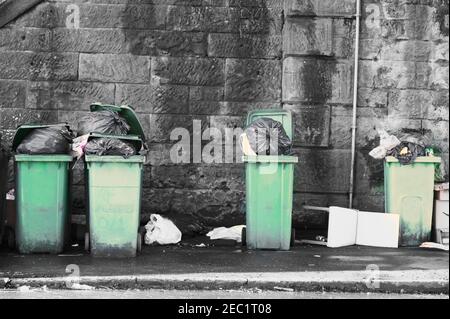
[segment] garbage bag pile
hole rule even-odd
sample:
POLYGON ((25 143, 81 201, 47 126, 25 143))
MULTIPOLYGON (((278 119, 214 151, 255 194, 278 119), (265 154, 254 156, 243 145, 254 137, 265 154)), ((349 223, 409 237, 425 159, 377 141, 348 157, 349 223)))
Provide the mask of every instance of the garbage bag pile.
POLYGON ((240 142, 243 153, 248 156, 257 155, 292 155, 292 141, 287 135, 281 122, 268 118, 261 118, 256 120, 247 127, 243 135, 241 135, 240 142))
POLYGON ((132 143, 121 140, 117 138, 108 137, 100 138, 96 137, 91 139, 91 133, 96 133, 108 135, 125 136, 130 132, 130 126, 125 119, 120 116, 118 112, 107 110, 102 111, 90 112, 81 118, 78 124, 78 136, 74 141, 72 149, 73 156, 79 159, 84 155, 96 155, 100 156, 113 155, 123 156, 124 158, 128 158, 138 153, 138 151, 132 143))
POLYGON ((21 142, 16 149, 16 154, 39 155, 68 154, 70 153, 72 140, 74 136, 68 125, 63 125, 55 126, 57 125, 41 128, 32 129, 21 142))
POLYGON ((433 149, 430 147, 425 147, 418 137, 410 136, 404 136, 401 140, 396 137, 397 136, 389 135, 385 130, 379 131, 380 139, 380 145, 371 151, 369 154, 372 158, 377 159, 383 159, 388 156, 392 156, 396 158, 403 165, 408 165, 413 164, 418 157, 429 156, 434 156, 434 152, 427 151, 433 149))
POLYGON ((110 155, 120 155, 124 157, 124 158, 128 158, 137 154, 135 146, 131 142, 123 141, 118 139, 104 138, 98 138, 90 140, 85 146, 83 151, 87 155, 97 155, 101 156, 110 155))
POLYGON ((96 133, 116 135, 127 135, 130 129, 129 124, 116 112, 107 110, 105 111, 91 112, 82 117, 79 121, 78 126, 78 136, 86 135, 92 133, 96 133))

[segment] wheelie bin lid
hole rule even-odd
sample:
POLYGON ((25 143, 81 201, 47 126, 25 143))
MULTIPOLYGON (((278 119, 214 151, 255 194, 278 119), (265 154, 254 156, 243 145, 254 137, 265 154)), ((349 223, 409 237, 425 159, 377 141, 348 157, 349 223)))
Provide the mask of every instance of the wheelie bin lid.
POLYGON ((39 129, 53 127, 59 127, 64 126, 70 131, 71 131, 70 127, 68 123, 60 123, 58 124, 30 124, 22 125, 18 127, 14 136, 12 144, 12 150, 15 151, 20 144, 29 133, 35 129, 39 129))
POLYGON ((130 126, 130 130, 129 134, 139 136, 145 146, 146 139, 145 138, 145 133, 141 124, 133 108, 127 105, 123 105, 119 106, 99 103, 95 103, 90 105, 91 112, 95 112, 107 110, 112 111, 119 113, 121 117, 123 117, 130 126))
POLYGON ((262 155, 258 156, 243 156, 242 158, 244 163, 283 163, 287 164, 292 163, 297 164, 299 161, 298 157, 294 156, 275 156, 265 155, 262 155))
POLYGON ((252 111, 248 114, 247 119, 246 125, 250 125, 252 123, 256 120, 262 118, 269 118, 282 123, 284 129, 285 129, 286 133, 291 140, 293 139, 293 132, 294 130, 292 118, 292 114, 289 110, 277 109, 264 109, 262 110, 256 110, 252 111))
POLYGON ((89 138, 88 136, 88 141, 99 138, 116 139, 129 142, 132 143, 138 152, 142 149, 143 145, 143 142, 140 136, 134 135, 123 135, 125 136, 119 135, 112 135, 97 133, 90 133, 89 138))
MULTIPOLYGON (((412 164, 417 163, 428 163, 437 164, 441 163, 441 159, 440 157, 430 156, 420 156, 422 157, 417 157, 412 164)), ((396 157, 392 156, 389 156, 385 158, 386 163, 399 163, 399 161, 396 157)))

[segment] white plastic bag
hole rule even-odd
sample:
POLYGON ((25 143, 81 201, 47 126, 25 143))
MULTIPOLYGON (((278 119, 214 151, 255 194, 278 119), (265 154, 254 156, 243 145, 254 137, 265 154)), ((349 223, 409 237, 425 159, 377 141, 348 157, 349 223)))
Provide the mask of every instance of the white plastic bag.
POLYGON ((401 144, 401 142, 396 136, 390 135, 385 131, 380 129, 379 133, 380 137, 380 146, 377 147, 370 152, 369 155, 375 159, 384 159, 387 155, 388 152, 396 147, 401 144))
POLYGON ((230 228, 220 227, 221 228, 216 228, 207 234, 208 238, 209 236, 211 240, 223 239, 228 240, 234 240, 238 242, 242 242, 242 229, 246 226, 242 225, 239 225, 241 226, 234 226, 230 228))
POLYGON ((165 245, 176 244, 180 242, 182 237, 182 233, 176 226, 173 222, 157 214, 151 214, 149 223, 144 227, 146 228, 145 243, 149 245, 156 243, 161 245, 165 245))

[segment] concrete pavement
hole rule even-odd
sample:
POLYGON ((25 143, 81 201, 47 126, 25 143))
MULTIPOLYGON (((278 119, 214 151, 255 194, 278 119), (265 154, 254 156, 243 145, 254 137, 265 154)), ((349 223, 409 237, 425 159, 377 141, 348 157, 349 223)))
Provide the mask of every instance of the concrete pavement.
POLYGON ((140 256, 134 259, 95 259, 78 248, 59 256, 41 255, 24 256, 8 252, 0 252, 0 288, 14 288, 26 285, 34 287, 46 286, 50 288, 65 289, 74 282, 97 288, 140 289, 196 289, 207 290, 230 289, 254 289, 290 291, 309 291, 395 293, 448 294, 449 268, 449 252, 421 249, 382 249, 357 246, 335 249, 318 246, 298 245, 288 252, 260 251, 248 251, 236 245, 213 245, 206 239, 196 239, 196 241, 176 246, 156 247, 146 247, 140 256), (207 247, 195 247, 202 242, 207 243, 207 247))

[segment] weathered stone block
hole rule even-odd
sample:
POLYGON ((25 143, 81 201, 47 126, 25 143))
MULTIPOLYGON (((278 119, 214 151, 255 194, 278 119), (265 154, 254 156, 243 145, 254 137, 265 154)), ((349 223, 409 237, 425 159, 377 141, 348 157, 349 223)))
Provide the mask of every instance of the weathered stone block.
POLYGON ((422 122, 422 126, 425 132, 425 137, 428 142, 434 146, 438 147, 442 153, 449 153, 449 121, 434 121, 424 120, 422 122))
POLYGON ((425 109, 427 105, 432 105, 433 98, 431 92, 427 90, 394 90, 389 93, 389 115, 394 117, 416 119, 423 118, 425 109))
POLYGON ((285 105, 284 108, 291 111, 293 113, 294 121, 294 145, 308 147, 328 147, 329 145, 330 126, 331 110, 329 106, 324 107, 289 105, 285 105))
MULTIPOLYGON (((202 121, 202 129, 208 125, 208 121, 206 117, 202 116, 194 116, 178 115, 156 114, 151 114, 150 116, 149 140, 156 143, 170 143, 170 136, 172 131, 177 128, 181 128, 186 129, 192 134, 193 120, 198 120, 202 121)), ((171 142, 176 144, 176 141, 171 142)))
MULTIPOLYGON (((356 30, 355 23, 353 19, 332 19, 333 40, 333 56, 340 58, 350 58, 354 56, 355 34, 356 30)), ((364 50, 363 44, 359 49, 364 50)))
POLYGON ((49 53, 13 52, 9 51, 7 52, 0 52, 0 78, 7 79, 41 80, 76 80, 77 76, 78 62, 78 54, 66 53, 63 54, 49 53))
POLYGON ((285 14, 288 16, 347 16, 355 14, 356 11, 355 6, 355 0, 285 0, 285 14))
POLYGON ((350 151, 345 150, 329 150, 307 149, 297 149, 299 159, 299 163, 296 167, 295 171, 294 188, 296 192, 322 193, 347 193, 349 189, 350 163, 351 156, 350 151))
POLYGON ((345 63, 337 63, 333 61, 307 58, 297 58, 292 57, 285 59, 283 67, 283 102, 311 102, 323 104, 328 103, 351 103, 352 99, 352 65, 345 63))
POLYGON ((230 102, 208 101, 190 101, 190 113, 193 114, 221 115, 240 116, 246 116, 250 111, 264 109, 281 109, 281 103, 259 102, 230 102))
POLYGON ((8 81, 0 80, 0 108, 25 108, 26 92, 26 81, 8 81))
POLYGON ((166 56, 206 56, 207 46, 207 39, 206 34, 195 32, 195 33, 176 31, 171 32, 161 31, 146 31, 129 30, 127 29, 123 31, 129 52, 135 55, 166 56))
POLYGON ((92 81, 111 82, 144 83, 148 83, 150 80, 150 62, 148 57, 141 57, 130 55, 97 54, 96 54, 80 54, 79 76, 80 80, 92 81))
POLYGON ((89 110, 89 105, 94 102, 110 103, 114 103, 114 84, 107 84, 83 82, 77 82, 73 81, 69 82, 62 82, 30 82, 28 88, 27 103, 27 107, 38 109, 76 110, 89 110))
POLYGON ((188 101, 189 93, 189 87, 166 85, 168 86, 131 84, 116 84, 116 104, 127 104, 133 106, 137 112, 154 113, 188 114, 189 109, 188 101))
POLYGON ((416 80, 416 66, 414 62, 404 61, 400 62, 388 61, 360 61, 359 86, 366 88, 396 88, 398 89, 415 88, 416 80))
POLYGON ((159 57, 152 59, 152 64, 151 68, 152 76, 152 81, 161 84, 200 85, 211 86, 224 85, 224 60, 219 59, 181 58, 173 58, 159 57))
POLYGON ((224 97, 224 88, 222 87, 216 87, 196 86, 192 86, 191 88, 190 86, 189 100, 192 101, 223 101, 224 97))
POLYGON ((282 40, 281 36, 276 36, 236 34, 213 33, 208 36, 208 56, 217 57, 240 58, 276 58, 281 56, 282 46, 282 40))
POLYGON ((288 19, 285 26, 283 40, 284 54, 285 56, 294 55, 318 55, 331 56, 333 52, 333 36, 332 19, 318 19, 304 18, 302 19, 288 19))
POLYGON ((358 106, 361 107, 384 108, 388 105, 388 90, 373 89, 367 88, 358 88, 358 106))
POLYGON ((206 7, 184 6, 168 6, 166 27, 168 30, 187 31, 197 31, 241 33, 280 34, 282 29, 282 18, 281 9, 258 7, 206 7))
POLYGON ((226 66, 226 82, 225 97, 227 101, 278 101, 281 96, 281 64, 279 61, 261 60, 228 59, 226 66))
POLYGON ((428 42, 424 41, 400 41, 382 45, 380 57, 382 60, 397 61, 429 61, 431 57, 432 48, 428 42))
POLYGON ((58 122, 57 113, 49 111, 41 111, 25 109, 19 109, 10 108, 6 109, 0 109, 0 127, 3 129, 15 129, 19 126, 25 124, 55 124, 58 122))

